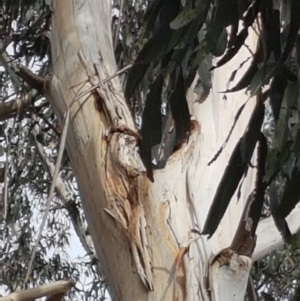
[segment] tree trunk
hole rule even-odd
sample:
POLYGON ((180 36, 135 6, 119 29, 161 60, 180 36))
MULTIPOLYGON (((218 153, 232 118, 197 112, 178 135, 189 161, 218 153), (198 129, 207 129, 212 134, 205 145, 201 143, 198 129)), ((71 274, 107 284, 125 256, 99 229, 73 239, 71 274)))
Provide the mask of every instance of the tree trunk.
MULTIPOLYGON (((113 300, 150 300, 243 300, 251 262, 249 257, 223 252, 220 260, 213 260, 213 256, 230 245, 242 212, 245 201, 252 188, 255 171, 251 168, 243 184, 240 201, 233 199, 216 233, 210 240, 191 231, 195 229, 201 231, 214 194, 235 143, 245 130, 254 102, 249 100, 228 144, 219 157, 210 167, 206 165, 221 146, 229 132, 238 109, 247 98, 242 92, 229 95, 225 101, 219 91, 224 91, 231 73, 239 64, 241 56, 245 58, 246 50, 225 67, 213 73, 213 91, 207 100, 201 104, 191 102, 193 109, 192 131, 189 141, 171 156, 165 169, 154 172, 154 184, 147 179, 139 154, 137 132, 117 77, 107 81, 103 81, 116 72, 116 65, 112 46, 111 27, 111 0, 53 0, 52 34, 51 41, 52 49, 53 75, 47 87, 47 95, 63 127, 63 115, 70 110, 70 121, 66 146, 78 184, 88 225, 95 245, 96 252, 113 300)), ((190 92, 191 101, 194 95, 190 92)))

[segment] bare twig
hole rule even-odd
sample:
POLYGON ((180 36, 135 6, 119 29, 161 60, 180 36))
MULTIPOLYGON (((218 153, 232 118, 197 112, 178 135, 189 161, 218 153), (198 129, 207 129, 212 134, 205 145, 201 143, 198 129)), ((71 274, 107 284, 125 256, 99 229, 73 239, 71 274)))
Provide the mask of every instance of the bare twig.
MULTIPOLYGON (((89 241, 85 234, 87 228, 83 224, 78 210, 75 203, 72 199, 71 195, 68 190, 68 189, 60 175, 58 175, 56 180, 55 187, 57 193, 62 203, 64 208, 68 211, 75 231, 83 247, 87 254, 93 253, 93 256, 96 256, 94 249, 93 243, 89 241)), ((35 142, 37 150, 42 161, 45 167, 49 172, 53 179, 55 168, 54 164, 50 161, 42 145, 37 141, 36 136, 39 133, 33 128, 33 134, 35 138, 35 142)))
POLYGON ((122 74, 123 73, 127 70, 131 68, 132 66, 132 64, 130 64, 121 69, 117 71, 112 75, 108 77, 103 80, 103 84, 109 81, 115 77, 122 74))
POLYGON ((63 152, 65 148, 66 137, 69 123, 70 112, 69 109, 66 113, 65 117, 63 130, 60 143, 58 155, 56 163, 52 181, 47 201, 46 206, 46 210, 45 210, 41 225, 39 230, 37 239, 31 256, 26 275, 24 282, 25 283, 27 282, 31 273, 32 265, 35 258, 37 247, 41 238, 42 232, 46 223, 51 203, 52 198, 54 191, 61 163, 63 152))
MULTIPOLYGON (((103 84, 109 81, 115 77, 122 74, 123 73, 127 70, 131 68, 132 66, 132 64, 130 64, 112 74, 114 75, 109 76, 102 81, 103 84)), ((100 86, 99 82, 98 84, 94 85, 90 88, 85 91, 84 91, 75 97, 73 101, 74 102, 91 92, 95 90, 100 87, 100 86)))

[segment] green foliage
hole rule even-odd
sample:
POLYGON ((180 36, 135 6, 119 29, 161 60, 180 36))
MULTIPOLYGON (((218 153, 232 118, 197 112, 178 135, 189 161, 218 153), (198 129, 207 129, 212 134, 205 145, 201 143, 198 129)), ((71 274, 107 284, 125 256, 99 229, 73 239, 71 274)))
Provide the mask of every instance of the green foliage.
POLYGON ((290 247, 285 248, 272 253, 262 260, 254 263, 251 274, 256 288, 260 291, 261 299, 266 301, 271 300, 275 301, 286 300, 294 301, 299 300, 300 285, 299 280, 300 279, 299 268, 300 259, 299 244, 296 248, 290 247))
MULTIPOLYGON (((259 121, 249 122, 248 128, 245 134, 249 139, 242 137, 233 152, 218 188, 204 228, 203 233, 212 235, 215 230, 250 163, 254 147, 260 136, 262 121, 270 116, 268 122, 274 130, 272 133, 264 132, 268 139, 267 165, 261 164, 259 172, 265 176, 260 181, 260 196, 272 186, 277 192, 277 198, 266 204, 283 238, 288 241, 290 234, 285 218, 299 201, 300 195, 298 191, 299 179, 299 140, 300 136, 299 125, 299 52, 300 2, 296 0, 275 2, 270 0, 209 1, 203 0, 194 1, 190 0, 178 11, 176 16, 164 30, 165 25, 160 18, 160 14, 171 3, 167 1, 154 1, 151 12, 151 21, 147 25, 148 33, 152 37, 141 50, 127 80, 126 95, 128 101, 140 103, 140 111, 150 106, 149 101, 156 104, 164 98, 169 104, 172 98, 161 89, 161 95, 151 93, 156 85, 149 86, 149 78, 155 83, 158 78, 165 77, 168 86, 172 87, 172 73, 181 68, 184 75, 186 88, 190 85, 197 72, 203 85, 200 89, 210 90, 210 70, 223 66, 233 58, 245 44, 250 31, 254 27, 258 35, 258 41, 255 53, 251 54, 251 63, 237 84, 225 92, 234 92, 246 89, 250 97, 259 96, 260 105, 269 104, 265 113, 260 114, 259 121), (151 42, 160 35, 159 29, 168 31, 177 37, 170 46, 168 39, 162 39, 164 45, 160 45, 157 52, 151 42), (202 63, 213 56, 221 58, 209 69, 202 63), (141 100, 138 95, 146 95, 141 100), (150 98, 146 94, 155 96, 150 98)), ((144 115, 142 122, 142 148, 147 145, 147 151, 142 158, 150 175, 153 167, 150 163, 153 158, 152 148, 157 148, 154 144, 149 145, 150 125, 154 118, 144 115)), ((176 128, 186 120, 178 120, 172 115, 176 128)), ((289 293, 289 298, 299 290, 296 285, 289 293)), ((156 131, 162 136, 156 138, 156 142, 164 141, 163 132, 156 131)), ((252 218, 257 221, 261 213, 259 209, 252 218)), ((155 116, 157 121, 160 110, 156 105, 155 116)), ((229 83, 233 80, 239 68, 230 76, 229 83)), ((275 288, 270 286, 265 292, 265 296, 275 288)), ((174 144, 168 146, 168 155, 171 148, 177 149, 174 144)), ((162 120, 172 113, 167 111, 165 116, 161 115, 162 120)), ((178 5, 180 1, 173 1, 174 7, 178 5)), ((278 298, 286 296, 284 291, 278 298)), ((182 101, 177 108, 182 109, 182 101)), ((156 124, 162 124, 160 119, 156 124)), ((213 160, 217 159, 218 153, 213 160)))

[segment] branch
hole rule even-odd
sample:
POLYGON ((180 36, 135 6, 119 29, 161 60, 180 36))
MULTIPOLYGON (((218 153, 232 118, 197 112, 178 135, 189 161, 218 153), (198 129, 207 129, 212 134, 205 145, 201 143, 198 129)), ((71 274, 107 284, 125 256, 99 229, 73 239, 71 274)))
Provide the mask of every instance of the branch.
MULTIPOLYGON (((277 229, 274 222, 273 218, 269 217, 259 222, 257 230, 257 241, 255 250, 253 256, 253 260, 258 260, 262 258, 271 252, 283 246, 284 242, 280 233, 277 229)), ((299 220, 300 212, 300 205, 297 205, 296 207, 286 219, 292 234, 296 233, 300 227, 300 218, 299 220)))
MULTIPOLYGON (((45 78, 34 73, 29 69, 26 67, 21 65, 17 66, 13 61, 7 52, 8 51, 2 51, 0 54, 0 60, 10 75, 14 84, 15 84, 17 91, 20 87, 20 82, 16 76, 14 75, 16 75, 25 81, 29 86, 42 92, 47 81, 45 78)), ((4 43, 0 43, 0 48, 1 46, 4 43)))
POLYGON ((34 261, 37 248, 42 235, 43 228, 45 227, 50 208, 51 204, 51 201, 55 190, 56 180, 59 174, 60 167, 63 154, 65 148, 65 144, 66 138, 69 122, 69 112, 66 113, 64 120, 64 125, 63 129, 57 157, 52 181, 50 187, 47 200, 46 205, 45 211, 41 222, 40 227, 36 241, 32 253, 31 258, 29 262, 27 271, 25 279, 25 284, 27 282, 31 273, 31 270, 33 262, 34 261))
POLYGON ((25 94, 25 96, 21 98, 17 98, 7 102, 1 102, 0 105, 0 121, 2 121, 13 117, 19 112, 21 112, 28 107, 31 103, 33 98, 37 96, 38 95, 38 91, 33 89, 29 92, 25 94))
MULTIPOLYGON (((72 198, 72 196, 65 184, 61 176, 59 174, 56 180, 55 189, 59 197, 69 214, 75 231, 84 249, 87 254, 93 254, 93 256, 97 256, 94 251, 94 247, 92 241, 87 237, 86 232, 85 226, 83 224, 81 219, 80 214, 72 198)), ((34 137, 37 150, 40 157, 45 167, 48 171, 53 178, 55 168, 54 164, 50 161, 42 145, 37 141, 36 137, 38 133, 37 127, 34 127, 33 132, 34 137)))
POLYGON ((18 66, 20 67, 14 66, 15 73, 26 82, 29 86, 42 92, 46 83, 47 80, 45 78, 34 73, 29 69, 24 66, 18 66))
POLYGON ((46 296, 50 296, 51 300, 55 300, 58 301, 59 297, 61 297, 62 298, 64 294, 68 292, 75 284, 72 280, 62 280, 56 282, 40 286, 40 287, 24 290, 19 292, 15 292, 5 297, 0 297, 0 301, 26 301, 44 297, 46 296), (57 299, 53 297, 57 296, 57 299))

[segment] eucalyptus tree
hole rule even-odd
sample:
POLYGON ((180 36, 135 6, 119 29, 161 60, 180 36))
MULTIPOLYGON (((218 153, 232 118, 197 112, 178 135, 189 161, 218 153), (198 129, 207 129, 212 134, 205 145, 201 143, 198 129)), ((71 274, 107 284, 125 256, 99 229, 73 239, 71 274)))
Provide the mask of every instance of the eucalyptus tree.
MULTIPOLYGON (((243 300, 247 290, 248 299, 254 295, 249 278, 251 264, 290 240, 299 226, 298 207, 291 213, 299 201, 298 180, 299 175, 298 150, 299 129, 298 120, 298 40, 300 4, 297 0, 283 1, 253 0, 186 1, 172 0, 140 1, 62 1, 55 0, 44 3, 40 1, 3 1, 2 22, 1 59, 3 67, 3 92, 13 95, 4 95, 0 115, 3 120, 16 116, 4 145, 7 153, 3 171, 3 216, 6 222, 11 218, 17 219, 13 213, 17 203, 16 192, 22 185, 45 196, 44 190, 34 186, 37 179, 52 179, 58 197, 69 216, 84 248, 99 264, 113 300, 243 300), (62 160, 60 176, 54 177, 54 166, 44 150, 51 143, 57 144, 57 136, 63 140, 66 129, 66 153, 62 160), (47 167, 48 175, 30 173, 29 161, 36 170, 36 164, 47 167), (81 203, 88 228, 81 217, 81 203), (38 163, 34 159, 36 152, 40 158, 38 163)), ((298 290, 296 285, 290 288, 289 297, 298 290)), ((269 284, 264 296, 273 291, 269 284)), ((51 155, 56 158, 57 146, 51 155)), ((261 279, 253 277, 258 284, 261 279)))

